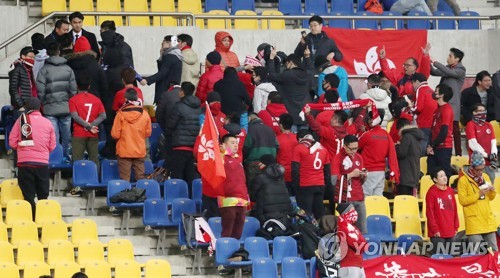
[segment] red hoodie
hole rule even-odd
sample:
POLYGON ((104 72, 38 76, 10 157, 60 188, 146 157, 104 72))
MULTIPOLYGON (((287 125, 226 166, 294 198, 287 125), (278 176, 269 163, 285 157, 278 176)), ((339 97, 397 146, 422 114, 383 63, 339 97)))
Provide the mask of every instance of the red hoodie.
POLYGON ((276 135, 280 135, 281 134, 281 130, 279 124, 279 117, 283 114, 288 112, 284 104, 273 103, 269 103, 266 107, 266 109, 262 110, 258 113, 258 117, 261 119, 264 124, 272 128, 276 135))
POLYGON ((365 167, 369 172, 378 171, 385 171, 386 167, 386 158, 388 158, 389 168, 395 174, 394 178, 396 182, 399 182, 399 173, 398 162, 396 153, 394 143, 390 136, 379 124, 363 134, 359 140, 359 147, 358 152, 360 152, 364 162, 365 167))
POLYGON ((449 238, 454 236, 459 227, 459 222, 457 210, 456 200, 454 196, 454 191, 451 187, 447 187, 446 190, 441 190, 434 185, 428 190, 426 197, 426 215, 428 222, 427 224, 429 237, 434 237, 437 232, 439 232, 441 238, 449 238))
POLYGON ((277 162, 285 168, 285 172, 284 177, 285 182, 292 182, 291 169, 291 165, 293 154, 294 147, 298 145, 296 134, 289 132, 285 132, 277 136, 278 144, 279 142, 279 147, 276 158, 277 162))
POLYGON ((205 103, 208 93, 212 92, 214 87, 215 83, 223 78, 223 71, 220 65, 213 65, 209 67, 208 68, 205 73, 203 73, 201 77, 197 86, 196 93, 195 95, 199 98, 201 103, 205 103))
MULTIPOLYGON (((387 59, 379 59, 380 64, 383 71, 385 75, 394 86, 398 88, 399 96, 409 95, 414 97, 414 89, 410 77, 412 76, 407 76, 404 72, 397 69, 391 69, 388 64, 387 59)), ((421 61, 421 65, 419 65, 418 72, 422 73, 427 79, 430 74, 430 55, 424 55, 421 61)))
POLYGON ((427 82, 422 82, 419 86, 416 91, 416 95, 415 104, 413 109, 413 113, 417 115, 416 120, 417 126, 420 128, 431 128, 432 124, 433 118, 434 113, 438 106, 436 101, 432 97, 434 91, 432 89, 427 82))
POLYGON ((240 64, 239 60, 237 56, 234 52, 230 51, 231 46, 232 46, 234 41, 232 36, 227 32, 223 31, 220 31, 216 33, 215 38, 215 46, 216 44, 215 51, 216 51, 220 53, 222 59, 221 62, 221 66, 223 70, 227 66, 236 68, 240 66, 240 64), (227 37, 229 37, 230 41, 229 47, 224 46, 222 42, 222 40, 227 37))

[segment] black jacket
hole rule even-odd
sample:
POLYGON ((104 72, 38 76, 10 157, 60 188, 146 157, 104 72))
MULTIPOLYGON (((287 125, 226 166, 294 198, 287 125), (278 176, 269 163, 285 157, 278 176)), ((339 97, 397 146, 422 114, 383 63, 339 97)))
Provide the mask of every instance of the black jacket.
POLYGON ((311 85, 311 78, 309 73, 305 69, 298 67, 286 70, 281 73, 277 74, 274 67, 274 63, 265 63, 269 73, 269 80, 273 82, 283 98, 286 107, 288 112, 293 118, 295 124, 305 124, 304 120, 300 119, 299 114, 305 104, 311 102, 311 97, 309 93, 311 85))
POLYGON ((500 70, 498 71, 492 75, 492 86, 494 94, 493 101, 494 99, 494 106, 495 116, 496 121, 500 122, 500 70))
POLYGON ((102 93, 104 96, 108 89, 108 85, 106 76, 103 69, 99 65, 96 59, 97 54, 93 51, 89 51, 77 53, 73 53, 67 56, 68 61, 67 64, 72 68, 74 73, 77 80, 80 76, 85 75, 90 76, 90 87, 89 92, 98 97, 100 97, 102 93))
POLYGON ((114 118, 116 113, 112 109, 112 105, 116 92, 124 88, 121 76, 121 72, 128 67, 124 62, 124 58, 119 49, 115 48, 107 50, 103 55, 103 62, 107 65, 105 69, 105 74, 108 86, 108 90, 104 92, 100 92, 101 98, 106 111, 107 117, 105 124, 113 124, 114 118))
POLYGON ((123 62, 128 66, 133 68, 134 66, 132 48, 124 41, 124 37, 122 35, 111 30, 106 31, 101 33, 102 41, 98 43, 102 45, 103 51, 102 55, 105 56, 105 52, 110 48, 115 48, 119 49, 121 53, 123 58, 123 62))
POLYGON ((331 52, 335 53, 334 60, 338 62, 342 61, 343 57, 342 53, 337 46, 333 39, 329 38, 323 30, 320 34, 316 35, 309 33, 305 38, 306 44, 304 45, 299 42, 293 54, 300 56, 298 57, 303 57, 306 46, 308 47, 311 52, 310 60, 314 62, 315 57, 318 55, 322 55, 326 57, 331 52))
POLYGON ((181 77, 182 73, 182 55, 180 49, 176 48, 171 48, 165 52, 161 59, 157 61, 158 72, 155 74, 146 78, 148 85, 155 83, 155 91, 154 104, 158 103, 161 95, 169 89, 172 82, 175 82, 176 84, 180 84, 181 77))
POLYGON ((406 126, 401 129, 401 137, 400 144, 396 146, 396 150, 399 164, 400 176, 400 184, 402 185, 416 187, 419 182, 420 178, 420 157, 422 153, 421 146, 421 140, 425 140, 424 137, 425 137, 423 132, 415 126, 406 126))
POLYGON ((284 170, 283 166, 277 164, 273 164, 266 167, 265 171, 254 178, 250 189, 249 190, 250 199, 255 202, 252 214, 260 221, 261 225, 266 221, 270 219, 282 219, 282 218, 292 214, 292 205, 283 178, 284 170))
POLYGON ((19 108, 24 106, 24 101, 32 96, 32 90, 31 92, 32 84, 35 86, 35 81, 32 70, 28 70, 26 66, 20 61, 16 61, 14 64, 14 68, 9 73, 9 92, 11 100, 11 105, 15 108, 19 108))
MULTIPOLYGON (((96 38, 95 34, 84 29, 82 29, 82 36, 86 37, 91 47, 92 51, 94 51, 96 54, 96 60, 99 61, 101 55, 99 45, 96 38)), ((70 31, 74 38, 74 36, 73 31, 74 30, 70 31)))
POLYGON ((157 105, 156 114, 156 119, 163 131, 167 132, 166 122, 174 107, 176 103, 180 101, 179 92, 181 87, 177 85, 169 91, 162 93, 159 101, 157 105))
POLYGON ((262 156, 266 154, 270 154, 276 157, 277 151, 279 144, 276 138, 276 136, 272 128, 264 124, 260 118, 258 118, 249 122, 248 131, 243 148, 244 164, 247 165, 250 163, 257 162, 262 156))
POLYGON ((241 82, 236 73, 229 72, 225 72, 223 79, 217 81, 214 85, 214 90, 220 94, 221 100, 221 110, 227 115, 234 112, 241 114, 247 111, 246 105, 251 106, 251 102, 246 90, 245 85, 241 82))
MULTIPOLYGON (((462 91, 461 98, 461 113, 463 117, 462 123, 465 125, 472 119, 472 111, 475 104, 481 103, 481 98, 478 93, 477 89, 478 88, 474 85, 462 91)), ((487 121, 491 121, 497 118, 495 114, 500 112, 496 112, 495 107, 495 91, 493 87, 487 90, 487 121)), ((498 105, 497 103, 497 108, 499 108, 498 105)))
POLYGON ((199 116, 201 112, 199 99, 196 96, 192 95, 184 97, 178 102, 175 105, 172 112, 169 116, 165 125, 168 130, 172 132, 172 147, 177 147, 184 146, 193 147, 200 130, 199 116))
POLYGON ((59 36, 55 31, 55 28, 50 34, 46 36, 44 40, 44 44, 45 48, 52 42, 56 42, 60 45, 62 37, 63 36, 59 36))

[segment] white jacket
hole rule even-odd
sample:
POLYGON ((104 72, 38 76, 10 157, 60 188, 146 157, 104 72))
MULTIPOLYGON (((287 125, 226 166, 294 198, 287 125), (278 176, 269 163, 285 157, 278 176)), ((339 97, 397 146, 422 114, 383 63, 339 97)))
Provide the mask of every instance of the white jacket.
POLYGON ((253 104, 253 111, 258 114, 261 110, 265 110, 267 106, 267 102, 269 93, 273 91, 277 91, 275 87, 272 83, 268 82, 264 83, 262 83, 257 86, 254 91, 253 104))
POLYGON ((377 108, 378 109, 383 109, 385 110, 385 114, 382 122, 381 125, 385 129, 388 121, 392 120, 392 114, 391 114, 388 106, 391 102, 392 101, 390 97, 386 91, 377 87, 373 88, 369 89, 360 95, 359 99, 370 99, 374 101, 377 108))

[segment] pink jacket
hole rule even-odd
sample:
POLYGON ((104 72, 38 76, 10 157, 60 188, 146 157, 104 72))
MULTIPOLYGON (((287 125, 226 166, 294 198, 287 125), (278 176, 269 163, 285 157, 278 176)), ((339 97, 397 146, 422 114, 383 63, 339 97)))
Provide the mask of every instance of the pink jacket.
POLYGON ((20 117, 15 123, 9 136, 9 145, 18 152, 18 163, 34 162, 39 163, 48 164, 50 152, 56 147, 56 142, 54 128, 50 121, 41 115, 40 111, 34 111, 28 115, 30 122, 31 122, 34 146, 18 146, 20 138, 20 117))

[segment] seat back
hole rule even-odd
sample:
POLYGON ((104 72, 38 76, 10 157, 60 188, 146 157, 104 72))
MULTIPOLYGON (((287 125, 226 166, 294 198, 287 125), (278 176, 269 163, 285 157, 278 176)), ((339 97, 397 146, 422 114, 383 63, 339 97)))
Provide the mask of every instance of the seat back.
POLYGON ((430 257, 433 259, 450 259, 455 258, 451 255, 447 254, 434 254, 430 257))
POLYGON ((38 230, 36 224, 32 221, 17 221, 12 224, 11 238, 11 244, 16 245, 23 241, 30 240, 39 242, 38 241, 38 230))
POLYGON ((40 240, 43 245, 48 246, 52 240, 68 240, 68 233, 67 226, 65 222, 61 220, 52 220, 50 221, 45 221, 42 225, 42 231, 41 240, 40 240))
POLYGON ((393 217, 394 218, 395 218, 400 215, 414 215, 417 217, 421 216, 420 215, 419 207, 417 198, 413 196, 405 195, 399 195, 394 198, 393 217))
POLYGON ((12 263, 8 263, 0 262, 0 272, 4 277, 15 278, 20 278, 20 274, 18 266, 12 263))
POLYGON ((421 200, 425 200, 427 192, 431 188, 434 183, 430 175, 425 175, 421 177, 420 182, 420 186, 419 195, 421 200))
MULTIPOLYGON (((490 122, 493 127, 494 132, 497 143, 497 146, 500 145, 500 123, 497 121, 495 120, 490 122)), ((461 29, 463 28, 458 28, 461 29)))
POLYGON ((276 263, 271 259, 269 258, 260 258, 255 260, 254 260, 252 264, 252 273, 254 277, 278 278, 278 274, 277 267, 276 263))
MULTIPOLYGON (((281 30, 285 29, 285 21, 282 19, 274 19, 272 20, 262 19, 261 22, 262 29, 266 29, 281 30)), ((281 16, 284 14, 277 10, 266 10, 261 13, 265 16, 269 15, 269 16, 273 15, 277 16, 281 16)))
MULTIPOLYGON (((121 12, 121 1, 119 0, 97 0, 96 9, 96 11, 101 12, 121 12)), ((114 21, 116 26, 123 26, 123 20, 121 16, 99 16, 99 25, 103 22, 108 20, 113 21, 114 21)))
POLYGON ((148 199, 144 202, 143 215, 143 223, 145 226, 149 226, 153 227, 157 226, 161 222, 167 222, 169 221, 167 204, 164 200, 160 199, 148 199))
MULTIPOLYGON (((413 30, 418 29, 423 29, 425 30, 430 29, 430 24, 428 19, 414 19, 410 20, 407 20, 407 29, 413 30)), ((426 14, 422 12, 410 11, 408 14, 408 16, 426 16, 426 14)))
POLYGON ((51 272, 50 267, 46 264, 42 262, 36 262, 38 263, 33 263, 25 266, 23 273, 23 278, 36 278, 41 277, 47 274, 50 278, 51 272))
POLYGON ((120 179, 119 171, 118 166, 117 160, 111 160, 105 159, 101 161, 101 175, 100 173, 102 183, 106 184, 111 180, 116 180, 120 179))
POLYGON ((56 147, 50 152, 49 157, 49 166, 53 164, 62 164, 64 161, 64 157, 62 145, 60 143, 56 143, 56 147))
MULTIPOLYGON (((6 214, 5 219, 5 223, 8 225, 12 225, 14 222, 19 221, 32 221, 33 218, 32 213, 32 209, 31 204, 24 200, 10 200, 7 204, 6 214)), ((3 186, 2 188, 2 195, 3 193, 3 186)))
POLYGON ((141 277, 141 268, 138 262, 137 262, 133 260, 129 260, 125 261, 120 261, 116 262, 115 271, 115 277, 122 277, 126 278, 141 277))
POLYGON ((165 260, 159 259, 152 259, 147 261, 144 270, 145 274, 145 278, 167 277, 171 277, 171 267, 169 262, 165 260))
POLYGON ((112 180, 108 182, 107 187, 107 202, 108 206, 110 206, 116 204, 116 203, 111 202, 110 198, 114 196, 124 190, 131 189, 131 185, 130 182, 123 180, 112 180))
POLYGON ((205 0, 205 12, 208 12, 214 10, 218 10, 229 11, 228 0, 205 0))
POLYGON ((74 246, 69 241, 65 240, 53 240, 49 243, 48 248, 47 263, 52 266, 54 266, 61 262, 75 262, 74 251, 74 246))
POLYGON ((160 187, 157 181, 153 180, 143 179, 137 181, 136 186, 138 188, 142 188, 146 190, 145 195, 147 199, 160 199, 161 197, 160 187))
POLYGON ((126 239, 113 239, 109 241, 107 251, 108 263, 112 266, 116 265, 118 261, 123 261, 134 260, 134 252, 132 243, 126 239))
POLYGON ((420 170, 425 176, 427 173, 427 156, 425 156, 420 158, 420 170))
POLYGON ((172 223, 176 225, 180 223, 182 220, 182 213, 196 213, 196 205, 194 201, 190 199, 186 198, 177 198, 173 200, 172 207, 172 223))
MULTIPOLYGON (((330 19, 328 25, 332 28, 337 28, 352 29, 352 27, 353 21, 349 19, 330 19)), ((352 15, 352 12, 348 13, 349 12, 345 12, 335 11, 337 12, 332 12, 332 14, 330 15, 337 16, 341 16, 352 15)))
POLYGON ((111 278, 111 270, 109 264, 108 264, 104 261, 91 261, 93 262, 88 262, 85 266, 85 274, 89 277, 94 277, 111 278))
MULTIPOLYGON (((229 20, 221 19, 208 19, 207 22, 207 28, 210 29, 231 29, 231 23, 229 20)), ((221 15, 228 16, 231 14, 227 11, 223 10, 211 10, 206 13, 206 14, 211 15, 221 15)))
POLYGON ((399 215, 395 218, 396 222, 395 233, 396 238, 403 234, 412 234, 420 236, 422 236, 422 232, 421 223, 419 217, 414 215, 399 215))
POLYGON ((60 11, 64 12, 67 11, 66 2, 66 0, 43 0, 42 3, 42 16, 46 16, 51 13, 56 11, 60 11))
POLYGON ((78 246, 81 240, 98 240, 98 236, 97 227, 96 223, 93 220, 80 218, 81 219, 76 219, 72 222, 71 231, 71 241, 74 246, 78 246))
POLYGON ((40 263, 45 264, 44 257, 44 253, 42 244, 36 240, 24 240, 19 243, 17 255, 17 265, 21 267, 25 266, 27 264, 36 263, 40 263))
POLYGON ((403 234, 398 237, 398 251, 404 251, 405 255, 411 247, 412 244, 417 240, 422 240, 421 236, 420 235, 410 234, 403 234))
POLYGON ((37 201, 36 206, 35 222, 40 225, 44 223, 45 221, 60 220, 62 221, 62 215, 61 206, 59 202, 55 200, 51 200, 45 199, 46 200, 41 200, 37 201))
POLYGON ((231 3, 232 3, 231 12, 233 14, 237 14, 235 13, 241 10, 247 10, 256 12, 255 11, 255 0, 232 0, 231 3))
MULTIPOLYGON (((146 0, 124 0, 123 5, 124 3, 124 11, 127 12, 148 12, 148 1, 146 0)), ((131 26, 150 26, 150 21, 149 16, 129 16, 127 20, 128 20, 128 25, 131 26)))
MULTIPOLYGON (((307 16, 318 15, 328 15, 328 6, 327 0, 306 0, 304 6, 304 11, 303 15, 307 16)), ((303 20, 302 27, 305 28, 309 28, 309 21, 307 20, 303 20)))
POLYGON ((345 12, 349 14, 352 14, 354 11, 354 5, 352 0, 333 0, 331 3, 331 11, 332 15, 334 12, 345 12))
POLYGON ((261 258, 269 258, 269 246, 267 242, 268 241, 261 237, 247 237, 244 242, 244 247, 249 253, 249 260, 253 260, 261 258))
POLYGON ((197 205, 201 204, 202 200, 202 183, 201 179, 194 179, 192 183, 192 194, 191 199, 195 201, 197 205))
MULTIPOLYGON (((174 0, 151 0, 151 12, 175 12, 175 4, 174 0)), ((177 26, 177 20, 172 17, 166 17, 154 16, 153 19, 153 26, 177 26)))
POLYGON ((255 236, 258 229, 260 229, 260 221, 253 217, 247 216, 245 219, 244 225, 242 233, 240 240, 243 240, 248 237, 253 237, 255 236))
POLYGON ((365 5, 367 1, 368 0, 358 0, 357 3, 357 12, 364 11, 366 11, 365 6, 365 5))
MULTIPOLYGON (((404 24, 403 20, 385 19, 381 20, 381 29, 384 30, 400 30, 404 29, 404 24)), ((402 14, 398 12, 386 11, 385 11, 381 14, 384 16, 402 16, 402 14)), ((389 132, 390 129, 389 124, 387 126, 389 132)), ((391 121, 391 125, 395 122, 391 121)))
POLYGON ((73 185, 76 186, 84 187, 88 184, 99 184, 96 164, 92 161, 86 160, 79 160, 73 162, 73 185))
POLYGON ((282 260, 282 277, 307 277, 307 268, 304 259, 295 256, 293 257, 287 257, 282 260))
POLYGON ((73 262, 60 262, 55 265, 54 270, 54 277, 71 277, 76 273, 80 272, 81 271, 81 267, 77 264, 73 262))
POLYGON ((284 257, 297 257, 298 255, 297 243, 295 239, 289 236, 278 236, 273 239, 272 257, 274 261, 278 262, 278 263, 282 261, 284 257))
MULTIPOLYGON (((455 30, 456 28, 456 21, 447 19, 448 20, 440 19, 439 19, 434 21, 434 29, 445 30, 455 30)), ((437 11, 432 14, 435 16, 454 16, 454 13, 449 11, 437 11)))
POLYGON ((302 13, 302 4, 301 0, 279 0, 278 9, 281 12, 285 15, 301 15, 302 13))
MULTIPOLYGON (((453 175, 449 177, 449 182, 447 183, 451 186, 459 177, 458 175, 453 175)), ((498 194, 498 191, 497 192, 498 194)))
POLYGON ((367 30, 378 30, 378 20, 374 19, 370 19, 371 16, 377 16, 377 14, 365 11, 359 11, 355 14, 358 16, 363 16, 367 19, 359 19, 355 20, 355 27, 356 29, 367 30))
POLYGON ((464 168, 462 167, 469 164, 469 158, 466 156, 452 156, 451 159, 451 165, 454 165, 460 168, 464 168))
POLYGON ((374 235, 366 234, 364 237, 367 243, 367 248, 363 254, 363 259, 368 259, 375 258, 381 255, 382 250, 381 249, 381 241, 380 237, 374 235))
MULTIPOLYGON (((258 19, 235 19, 234 22, 234 29, 251 29, 249 30, 259 29, 258 19)), ((253 16, 257 15, 254 11, 248 10, 239 10, 234 14, 237 16, 253 16)))
POLYGON ((2 208, 5 208, 10 200, 24 200, 24 197, 18 184, 18 183, 17 179, 7 179, 2 182, 1 187, 0 201, 2 208))
POLYGON ((221 221, 221 217, 213 217, 208 219, 208 223, 216 239, 221 238, 222 226, 221 221))
POLYGON ((164 198, 167 203, 167 205, 171 205, 174 199, 179 198, 189 198, 188 186, 186 182, 184 180, 178 179, 170 179, 164 182, 164 198))
POLYGON ((12 245, 6 241, 0 241, 0 251, 1 249, 0 256, 0 263, 14 263, 14 250, 12 245))
POLYGON ((365 197, 366 214, 367 216, 374 215, 384 215, 388 217, 390 217, 391 216, 389 202, 387 198, 383 196, 369 196, 365 197))
POLYGON ((385 237, 392 238, 392 226, 390 218, 384 215, 372 215, 367 217, 367 228, 368 234, 374 235, 378 236, 382 238, 385 237))
POLYGON ((81 265, 85 265, 92 262, 97 261, 104 261, 104 247, 102 243, 98 240, 85 239, 80 241, 78 247, 78 251, 77 262, 81 265))
MULTIPOLYGON (((92 12, 94 11, 94 1, 92 0, 69 0, 69 11, 92 12)), ((84 25, 89 26, 95 26, 96 24, 95 17, 86 15, 84 19, 84 25)))
MULTIPOLYGON (((225 266, 229 264, 228 258, 236 251, 240 248, 240 244, 239 241, 233 238, 226 237, 224 238, 218 238, 216 241, 216 248, 217 252, 215 254, 215 262, 216 266, 222 265, 225 266)), ((256 276, 254 277, 258 277, 260 276, 256 276)), ((262 276, 260 277, 264 277, 266 276, 262 276)))

